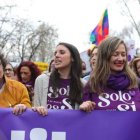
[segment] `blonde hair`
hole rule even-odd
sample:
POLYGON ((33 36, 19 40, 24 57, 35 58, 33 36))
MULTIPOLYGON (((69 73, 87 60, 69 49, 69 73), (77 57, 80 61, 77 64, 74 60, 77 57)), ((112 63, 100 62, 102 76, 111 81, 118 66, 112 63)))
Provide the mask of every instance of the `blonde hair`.
MULTIPOLYGON (((124 44, 126 51, 127 54, 127 49, 125 44, 123 40, 122 40, 117 37, 109 37, 105 39, 104 39, 99 46, 98 49, 97 59, 94 71, 91 76, 89 83, 92 91, 95 92, 99 93, 97 94, 102 94, 104 90, 102 89, 107 86, 106 85, 108 78, 111 73, 110 65, 109 62, 113 52, 117 49, 120 44, 124 44)), ((130 80, 130 84, 129 88, 134 88, 138 86, 137 83, 137 79, 135 74, 130 68, 127 61, 126 62, 124 68, 124 70, 123 70, 129 78, 130 80)))
POLYGON ((130 62, 130 66, 131 68, 137 76, 139 76, 137 68, 137 62, 140 61, 140 57, 137 57, 131 60, 133 61, 130 62))

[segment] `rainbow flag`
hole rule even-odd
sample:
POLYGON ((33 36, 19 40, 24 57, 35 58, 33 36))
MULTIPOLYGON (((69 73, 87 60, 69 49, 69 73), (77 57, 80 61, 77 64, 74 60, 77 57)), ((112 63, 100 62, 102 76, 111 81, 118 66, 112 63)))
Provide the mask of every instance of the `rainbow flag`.
POLYGON ((109 26, 108 17, 108 13, 107 9, 106 9, 103 14, 98 24, 95 28, 91 33, 90 38, 91 43, 94 44, 98 45, 102 40, 108 36, 109 32, 109 26))

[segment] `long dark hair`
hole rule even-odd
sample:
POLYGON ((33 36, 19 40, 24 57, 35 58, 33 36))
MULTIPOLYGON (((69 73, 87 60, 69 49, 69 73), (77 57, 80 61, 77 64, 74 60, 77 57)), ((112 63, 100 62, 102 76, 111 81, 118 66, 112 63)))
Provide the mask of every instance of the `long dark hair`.
MULTIPOLYGON (((72 104, 74 105, 76 103, 80 104, 81 102, 82 85, 82 83, 80 79, 80 78, 82 74, 82 67, 81 62, 80 55, 76 47, 71 44, 66 43, 62 42, 56 46, 61 45, 65 46, 69 50, 74 61, 72 62, 70 74, 71 80, 70 85, 69 98, 72 104)), ((54 94, 58 93, 57 92, 57 88, 59 88, 60 75, 59 74, 57 69, 56 69, 51 73, 50 78, 50 82, 52 83, 52 87, 54 91, 53 95, 54 94)))

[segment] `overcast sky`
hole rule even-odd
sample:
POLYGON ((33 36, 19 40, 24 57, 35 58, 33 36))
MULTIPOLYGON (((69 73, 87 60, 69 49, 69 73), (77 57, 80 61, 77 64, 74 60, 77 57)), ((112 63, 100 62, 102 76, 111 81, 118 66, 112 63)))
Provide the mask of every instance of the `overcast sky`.
POLYGON ((39 21, 48 23, 58 29, 59 39, 59 41, 64 41, 70 43, 71 43, 77 47, 80 52, 86 50, 90 47, 89 40, 89 34, 95 27, 99 21, 105 9, 108 8, 109 19, 110 29, 115 30, 120 30, 125 26, 128 21, 120 14, 120 8, 115 2, 115 0, 0 0, 0 4, 4 3, 5 4, 13 4, 17 5, 17 7, 14 12, 23 18, 26 18, 32 21, 37 23, 39 21))

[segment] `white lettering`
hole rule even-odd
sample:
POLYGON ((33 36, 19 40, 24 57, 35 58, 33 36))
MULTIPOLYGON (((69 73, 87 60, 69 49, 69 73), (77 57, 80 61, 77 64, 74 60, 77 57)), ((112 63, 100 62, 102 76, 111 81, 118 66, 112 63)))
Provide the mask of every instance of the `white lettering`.
POLYGON ((129 105, 125 104, 119 104, 121 105, 117 105, 119 106, 117 107, 119 111, 125 111, 129 110, 130 106, 129 108, 129 105))
POLYGON ((11 140, 24 140, 25 138, 25 131, 16 130, 12 130, 11 133, 11 140))
POLYGON ((112 101, 116 101, 120 99, 119 98, 118 94, 114 93, 113 92, 110 96, 110 98, 112 101))
POLYGON ((48 95, 50 98, 58 98, 59 95, 57 94, 53 97, 52 94, 53 93, 48 93, 48 95))
POLYGON ((47 109, 52 109, 52 105, 48 104, 47 105, 47 109))
POLYGON ((64 108, 68 107, 68 109, 73 109, 72 106, 71 107, 69 100, 68 102, 68 98, 64 98, 62 101, 62 105, 60 107, 57 105, 55 105, 47 104, 47 108, 50 109, 66 109, 64 108))
MULTIPOLYGON (((32 130, 31 128, 30 135, 30 140, 47 140, 47 136, 48 136, 46 129, 42 128, 33 128, 32 130)), ((11 140, 25 140, 25 131, 15 130, 11 130, 11 140)), ((53 132, 52 130, 51 140, 66 140, 66 132, 53 132)))
POLYGON ((53 105, 52 109, 59 109, 59 106, 57 105, 53 105))
POLYGON ((47 131, 45 129, 41 128, 35 128, 31 130, 30 133, 30 140, 46 140, 47 138, 47 131))
POLYGON ((127 101, 130 101, 131 100, 131 96, 127 93, 124 93, 123 95, 123 99, 127 101))
POLYGON ((48 96, 51 98, 58 98, 59 95, 67 95, 68 97, 69 93, 69 91, 70 89, 68 85, 66 88, 62 87, 64 88, 60 88, 57 90, 58 94, 57 93, 55 97, 52 97, 52 93, 54 92, 52 88, 53 87, 49 87, 49 91, 48 96))
POLYGON ((59 90, 59 94, 62 95, 66 95, 67 93, 67 89, 63 88, 60 88, 59 90))
POLYGON ((118 110, 123 111, 130 110, 130 109, 134 111, 136 111, 136 109, 135 102, 130 100, 132 100, 131 94, 130 96, 130 93, 122 93, 122 91, 118 91, 118 93, 114 93, 108 94, 109 93, 104 93, 105 96, 99 96, 99 100, 100 100, 98 104, 99 107, 106 107, 110 105, 112 103, 116 101, 117 103, 117 100, 119 105, 117 106, 116 106, 118 110))
MULTIPOLYGON (((68 98, 66 98, 62 100, 63 104, 70 109, 73 109, 71 105, 70 106, 70 102, 67 102, 68 98)), ((62 109, 62 108, 61 107, 61 109, 62 109)))
POLYGON ((132 106, 132 111, 136 111, 136 107, 134 102, 132 102, 131 108, 132 106))
POLYGON ((59 107, 60 106, 56 105, 47 104, 47 108, 50 109, 59 109, 59 107))
POLYGON ((49 90, 52 94, 53 93, 53 89, 50 85, 49 90))
POLYGON ((105 93, 105 99, 103 96, 99 96, 99 99, 104 102, 100 102, 99 101, 98 106, 102 107, 106 107, 109 106, 110 102, 108 99, 109 99, 109 94, 105 93))
POLYGON ((124 93, 124 96, 123 96, 121 91, 118 91, 120 97, 120 101, 122 101, 124 103, 129 104, 133 104, 131 103, 125 102, 128 101, 132 100, 131 99, 131 95, 130 97, 129 93, 124 93), (128 98, 127 100, 126 96, 127 94, 128 98), (125 101, 125 100, 126 100, 127 101, 125 101))
POLYGON ((52 140, 66 140, 66 132, 52 132, 52 140))
POLYGON ((134 101, 133 101, 131 105, 129 104, 122 104, 118 105, 118 110, 121 111, 126 111, 130 109, 131 107, 132 109, 132 111, 136 111, 136 107, 134 101))

